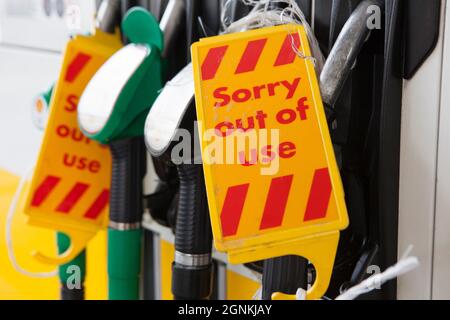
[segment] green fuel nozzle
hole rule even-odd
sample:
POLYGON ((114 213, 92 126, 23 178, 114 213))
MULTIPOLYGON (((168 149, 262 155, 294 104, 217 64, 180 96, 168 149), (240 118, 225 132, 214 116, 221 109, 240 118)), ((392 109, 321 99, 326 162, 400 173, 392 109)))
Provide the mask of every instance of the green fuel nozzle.
MULTIPOLYGON (((110 145, 113 161, 110 202, 110 220, 108 230, 108 282, 109 300, 139 300, 139 283, 141 259, 141 224, 143 209, 142 182, 146 169, 146 151, 143 139, 145 118, 163 85, 162 55, 165 43, 163 33, 155 18, 143 8, 136 7, 129 10, 122 21, 122 32, 130 42, 107 61, 89 83, 80 100, 78 108, 78 118, 80 127, 86 136, 101 143, 110 145)), ((174 19, 177 14, 181 14, 184 6, 167 6, 164 16, 170 15, 174 19)), ((169 22, 166 26, 172 26, 169 22)))

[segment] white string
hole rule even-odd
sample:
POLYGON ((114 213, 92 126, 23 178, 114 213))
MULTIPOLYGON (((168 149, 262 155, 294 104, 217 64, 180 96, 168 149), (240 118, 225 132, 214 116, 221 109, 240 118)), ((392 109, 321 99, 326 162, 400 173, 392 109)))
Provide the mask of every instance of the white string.
POLYGON ((294 40, 292 36, 292 47, 295 53, 301 58, 308 59, 312 59, 316 67, 316 71, 320 74, 324 64, 325 60, 313 31, 307 21, 302 11, 294 0, 226 0, 223 6, 221 18, 223 33, 232 33, 272 26, 287 24, 300 24, 304 26, 307 34, 313 56, 312 57, 306 56, 294 45, 294 40), (235 1, 240 1, 244 4, 253 7, 249 14, 234 22, 230 22, 229 11, 231 5, 235 1), (283 9, 277 8, 270 8, 269 4, 283 4, 287 6, 283 9))
POLYGON ((50 272, 31 272, 21 267, 17 261, 16 257, 14 253, 13 243, 12 236, 12 224, 14 216, 20 196, 25 186, 26 182, 29 178, 34 168, 30 168, 21 178, 17 189, 14 195, 7 214, 5 230, 5 235, 7 247, 8 256, 15 270, 24 275, 29 277, 38 278, 47 278, 54 277, 58 275, 58 269, 50 272))
MULTIPOLYGON (((417 268, 420 264, 417 257, 408 257, 414 247, 410 246, 400 260, 394 265, 390 267, 380 274, 376 274, 368 278, 359 284, 349 289, 336 298, 335 300, 353 300, 362 295, 372 291, 391 280, 399 277, 417 268)), ((296 294, 296 300, 306 300, 306 290, 299 288, 296 294)), ((253 296, 253 300, 262 300, 262 287, 260 287, 253 296)))
POLYGON ((391 267, 387 269, 382 273, 373 275, 364 281, 346 291, 342 294, 335 299, 337 300, 353 300, 362 295, 372 291, 377 287, 387 282, 411 271, 415 269, 419 266, 419 261, 417 257, 403 257, 398 263, 391 267))
POLYGON ((252 300, 262 300, 262 287, 260 286, 255 293, 252 298, 252 300))

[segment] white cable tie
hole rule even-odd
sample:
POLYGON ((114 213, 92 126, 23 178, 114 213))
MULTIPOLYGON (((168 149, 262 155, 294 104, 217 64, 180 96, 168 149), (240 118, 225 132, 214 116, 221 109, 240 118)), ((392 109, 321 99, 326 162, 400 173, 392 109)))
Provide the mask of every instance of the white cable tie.
POLYGON ((364 281, 357 285, 349 289, 335 299, 338 300, 353 300, 360 296, 360 295, 368 293, 372 291, 376 288, 391 280, 399 277, 415 269, 420 265, 419 261, 417 257, 404 257, 396 264, 387 269, 382 273, 373 275, 364 281))

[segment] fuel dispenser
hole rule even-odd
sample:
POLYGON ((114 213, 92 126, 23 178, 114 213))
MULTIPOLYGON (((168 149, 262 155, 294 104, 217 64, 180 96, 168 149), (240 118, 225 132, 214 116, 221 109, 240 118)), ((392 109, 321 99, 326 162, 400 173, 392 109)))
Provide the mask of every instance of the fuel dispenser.
MULTIPOLYGON (((354 171, 363 164, 373 166, 375 162, 370 162, 358 144, 352 140, 365 135, 349 134, 354 130, 363 130, 353 122, 363 119, 372 121, 369 130, 378 130, 379 126, 374 117, 379 115, 376 110, 379 106, 376 100, 371 101, 372 110, 357 110, 361 104, 356 102, 379 95, 385 96, 384 90, 367 93, 368 88, 374 88, 369 82, 376 82, 383 78, 374 79, 363 78, 368 74, 372 74, 374 69, 376 74, 387 74, 395 78, 386 67, 376 69, 374 63, 383 65, 382 60, 390 61, 398 52, 381 44, 383 40, 391 42, 399 36, 391 19, 398 20, 399 8, 391 5, 384 6, 384 2, 365 2, 345 3, 337 0, 331 3, 315 2, 315 16, 311 12, 311 4, 302 0, 301 6, 314 23, 321 47, 328 57, 330 48, 333 48, 329 61, 343 59, 336 56, 339 47, 346 48, 340 40, 334 49, 333 45, 339 39, 338 34, 345 24, 347 29, 343 33, 351 31, 352 35, 346 39, 354 43, 344 50, 347 55, 341 70, 342 74, 337 82, 329 81, 328 86, 322 81, 321 88, 324 92, 324 100, 335 152, 346 191, 346 201, 349 207, 351 224, 349 229, 343 233, 340 243, 335 265, 327 297, 335 297, 348 286, 360 282, 366 275, 367 266, 378 261, 389 252, 390 262, 383 265, 384 269, 395 262, 394 256, 385 242, 382 252, 379 251, 380 243, 375 226, 379 223, 372 220, 379 215, 382 222, 396 217, 396 213, 390 218, 372 208, 377 212, 370 214, 364 210, 368 207, 365 203, 368 198, 374 200, 379 193, 383 195, 378 200, 390 206, 393 202, 384 198, 387 194, 373 185, 366 177, 359 177, 354 171), (361 17, 367 19, 367 14, 372 13, 376 16, 377 12, 381 13, 380 19, 381 25, 371 28, 372 35, 366 43, 368 28, 355 32, 355 30, 363 26, 361 17), (361 90, 363 85, 352 81, 356 73, 367 81, 366 91, 361 90), (351 99, 347 95, 349 82, 362 91, 353 88, 351 99), (385 21, 388 28, 383 37, 383 21, 385 21), (330 34, 329 38, 323 36, 324 28, 328 33, 328 27, 330 34), (386 49, 387 56, 380 55, 380 50, 386 49), (372 229, 369 233, 366 228, 369 224, 372 229), (366 64, 365 69, 359 64, 366 64), (346 21, 351 14, 350 21, 346 21)), ((362 144, 367 148, 373 148, 377 143, 373 135, 362 144)), ((336 72, 336 66, 329 62, 322 80, 330 76, 330 71, 336 72)), ((383 162, 393 160, 385 158, 384 151, 379 154, 383 162)), ((314 279, 315 270, 308 266, 310 276, 314 279)), ((396 237, 390 231, 381 236, 396 237)), ((395 154, 395 146, 385 140, 395 154)), ((389 84, 389 90, 393 90, 391 86, 395 87, 394 82, 389 84)), ((392 284, 385 287, 387 291, 392 284)), ((385 290, 377 293, 385 294, 385 290)))
MULTIPOLYGON (((172 291, 176 299, 206 299, 210 297, 212 288, 212 235, 209 220, 201 165, 197 164, 198 160, 189 153, 180 155, 184 158, 176 163, 179 181, 179 188, 178 204, 175 227, 175 258, 172 271, 172 291)), ((166 158, 171 161, 173 142, 178 129, 185 129, 188 136, 187 146, 190 150, 197 142, 190 137, 194 134, 193 95, 192 67, 190 63, 173 79, 167 84, 157 99, 147 118, 145 129, 146 144, 149 151, 153 157, 166 158)))
MULTIPOLYGON (((210 299, 214 288, 214 270, 212 258, 212 238, 203 173, 199 152, 199 138, 197 134, 194 95, 194 88, 192 64, 190 63, 168 82, 154 103, 147 117, 145 128, 145 139, 148 151, 156 161, 162 162, 169 166, 176 166, 179 183, 179 191, 176 199, 177 203, 176 216, 171 225, 175 234, 175 254, 172 266, 172 285, 171 289, 175 299, 210 299), (176 141, 180 141, 187 148, 183 150, 175 149, 176 141), (179 136, 180 130, 187 135, 179 136), (174 160, 174 156, 178 156, 179 160, 174 160)), ((188 44, 201 37, 205 37, 216 34, 220 28, 220 10, 221 6, 219 1, 187 1, 188 44)), ((248 12, 248 8, 239 2, 233 2, 226 13, 231 21, 237 20, 248 12)))
MULTIPOLYGON (((164 51, 164 43, 163 32, 168 31, 171 19, 177 20, 177 16, 183 9, 178 5, 179 1, 175 0, 166 12, 167 18, 163 18, 165 30, 161 30, 155 18, 147 11, 138 7, 132 8, 122 20, 122 31, 131 43, 125 47, 104 64, 88 85, 81 98, 78 110, 79 124, 85 134, 95 140, 110 144, 113 160, 110 209, 110 217, 108 233, 108 249, 109 299, 139 299, 139 281, 141 254, 142 186, 144 172, 144 164, 141 159, 136 159, 135 155, 141 154, 143 129, 146 114, 162 86, 162 77, 161 55, 164 51)), ((166 39, 170 41, 170 34, 166 33, 166 39)))
MULTIPOLYGON (((60 280, 60 296, 61 300, 83 300, 85 295, 84 290, 84 283, 86 272, 86 250, 83 250, 80 254, 71 261, 58 267, 58 273, 60 280), (68 288, 68 275, 70 275, 73 268, 77 268, 80 272, 80 287, 68 288)), ((49 108, 53 90, 53 86, 51 86, 49 90, 37 96, 32 107, 32 118, 35 126, 41 130, 44 130, 46 124, 48 119, 49 108)), ((63 253, 69 249, 70 245, 70 238, 63 233, 58 232, 56 235, 58 253, 63 253)))
MULTIPOLYGON (((347 80, 330 87, 341 90, 334 103, 330 103, 333 121, 329 128, 341 174, 350 221, 349 228, 342 233, 331 281, 326 297, 331 298, 368 276, 368 267, 374 265, 383 270, 394 264, 398 258, 398 241, 402 241, 399 222, 399 193, 400 141, 402 105, 405 97, 404 80, 413 77, 433 52, 439 32, 440 1, 423 2, 419 1, 383 1, 367 8, 372 15, 368 21, 371 35, 362 45, 355 63, 349 67, 347 80), (427 17, 426 26, 413 21, 413 14, 427 17)), ((339 36, 350 17, 364 1, 297 1, 312 26, 325 56, 332 60, 340 41, 339 36)), ((368 299, 395 299, 397 295, 396 281, 392 281, 362 298, 368 299)), ((323 100, 327 103, 327 90, 323 85, 322 79, 328 74, 325 69, 321 76, 321 88, 323 100)), ((360 41, 351 35, 346 39, 355 41, 355 48, 348 52, 351 56, 359 50, 360 41)), ((341 67, 336 64, 328 70, 341 67)), ((313 277, 315 271, 310 269, 309 273, 313 277)))
MULTIPOLYGON (((130 42, 121 50, 117 32, 108 21, 116 20, 118 14, 106 5, 119 2, 104 1, 98 15, 107 17, 96 26, 105 33, 115 33, 114 54, 103 64, 88 83, 78 103, 78 123, 86 137, 109 146, 112 156, 112 182, 108 178, 96 179, 110 187, 108 237, 109 299, 139 299, 142 252, 142 214, 146 209, 153 219, 175 233, 175 253, 172 268, 172 293, 176 299, 208 299, 213 297, 216 278, 213 243, 218 250, 227 252, 229 262, 245 265, 262 277, 262 299, 294 299, 298 288, 305 289, 307 299, 333 299, 368 276, 368 266, 375 264, 383 270, 397 261, 400 124, 403 80, 414 76, 435 46, 434 39, 439 32, 439 19, 420 28, 411 22, 416 12, 426 12, 431 16, 439 12, 439 1, 429 1, 427 7, 418 1, 382 0, 295 0, 305 15, 326 58, 323 68, 314 68, 307 30, 304 26, 289 24, 217 36, 223 29, 220 21, 235 21, 252 12, 253 1, 231 1, 226 8, 220 0, 173 0, 163 1, 121 1, 123 42, 130 42), (256 148, 256 163, 252 162, 252 152, 238 159, 240 163, 230 169, 212 162, 204 136, 211 128, 216 139, 234 138, 255 128, 258 133, 264 129, 279 129, 281 139, 256 148), (146 169, 144 157, 147 149, 158 178, 156 192, 143 197, 142 183, 146 169), (265 177, 257 171, 277 157, 281 158, 280 172, 265 177), (293 76, 292 65, 299 69, 300 80, 293 76), (145 4, 155 16, 136 6, 145 4), (178 37, 177 50, 172 50, 176 33, 178 37), (435 36, 428 40, 424 30, 435 36)), ((42 261, 60 265, 61 276, 69 265, 79 265, 84 278, 84 243, 104 224, 104 204, 95 226, 82 225, 79 235, 66 226, 58 229, 59 257, 36 256, 42 261)), ((64 92, 58 83, 36 101, 36 125, 44 127, 46 113, 64 92)), ((46 202, 41 190, 56 188, 57 182, 50 180, 45 189, 36 180, 28 204, 36 210, 38 201, 46 202)), ((393 282, 364 297, 376 299, 395 299, 397 290, 393 282)), ((84 290, 68 290, 62 285, 61 298, 80 299, 84 290)), ((65 82, 79 76, 67 59, 65 82)), ((285 9, 288 1, 272 1, 266 8, 285 9)), ((44 215, 31 215, 31 221, 42 226, 44 215)), ((68 207, 52 200, 51 205, 70 214, 68 207)), ((77 64, 86 64, 88 58, 81 56, 77 64)), ((49 126, 54 129, 56 121, 50 119, 49 126)), ((144 260, 151 250, 144 248, 144 260)), ((66 100, 69 108, 76 100, 66 100)))
MULTIPOLYGON (((370 35, 370 30, 367 23, 369 21, 371 13, 370 8, 376 6, 383 9, 385 4, 381 1, 366 1, 361 2, 352 13, 343 27, 330 53, 320 74, 320 90, 327 117, 328 126, 332 128, 333 124, 336 120, 333 108, 341 92, 347 78, 352 68, 356 62, 358 54, 370 35)), ((262 295, 263 299, 270 299, 273 293, 278 292, 282 292, 286 294, 295 295, 299 288, 306 290, 308 284, 307 273, 308 267, 304 259, 292 256, 288 257, 268 260, 265 263, 263 278, 263 290, 262 295)), ((364 265, 359 268, 365 270, 368 266, 367 263, 373 258, 375 247, 371 252, 364 256, 360 262, 364 265)), ((363 280, 361 274, 359 276, 348 283, 343 284, 343 286, 352 286, 357 284, 363 280)))
POLYGON ((84 283, 86 272, 85 258, 86 254, 84 248, 86 244, 102 226, 106 210, 106 204, 103 200, 106 194, 100 182, 96 184, 89 181, 97 174, 108 180, 108 174, 101 170, 102 166, 107 168, 109 163, 109 155, 87 142, 81 146, 84 137, 79 134, 73 113, 76 109, 77 100, 90 77, 111 54, 120 48, 120 41, 115 29, 118 11, 117 1, 103 1, 97 16, 97 27, 94 34, 89 36, 77 36, 70 40, 66 48, 65 58, 57 84, 48 91, 36 98, 33 110, 36 125, 45 130, 44 142, 41 148, 40 157, 34 173, 31 189, 25 210, 29 217, 29 223, 57 230, 58 257, 53 258, 36 251, 35 257, 42 262, 59 265, 59 274, 61 286, 61 300, 79 300, 84 298, 84 283), (79 277, 80 286, 73 287, 68 283, 74 269, 79 277), (78 176, 73 174, 74 167, 84 172, 78 176), (97 192, 101 193, 96 199, 91 196, 97 192), (87 210, 83 216, 81 211, 87 210), (56 195, 50 194, 56 191, 56 195))

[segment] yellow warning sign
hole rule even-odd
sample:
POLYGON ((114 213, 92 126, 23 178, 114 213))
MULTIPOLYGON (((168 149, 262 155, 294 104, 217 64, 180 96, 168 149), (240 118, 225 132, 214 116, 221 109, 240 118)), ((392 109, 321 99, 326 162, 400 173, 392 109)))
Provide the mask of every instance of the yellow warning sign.
POLYGON ((347 227, 348 221, 343 190, 317 82, 313 61, 304 27, 297 25, 284 25, 203 39, 192 47, 196 99, 207 193, 216 249, 229 252, 230 262, 241 263, 285 255, 296 254, 303 256, 314 263, 319 275, 315 285, 307 297, 319 297, 328 286, 340 231, 347 227))
POLYGON ((105 227, 108 209, 111 168, 111 157, 108 147, 91 140, 84 136, 78 126, 77 115, 78 100, 89 81, 106 60, 122 46, 119 35, 110 35, 97 30, 96 34, 90 37, 78 36, 67 43, 60 75, 50 105, 50 112, 36 168, 32 179, 31 188, 27 201, 25 211, 29 216, 29 223, 35 225, 49 228, 66 233, 71 237, 71 248, 61 256, 52 258, 37 253, 36 258, 45 263, 62 264, 72 260, 86 245, 99 229, 105 227))

